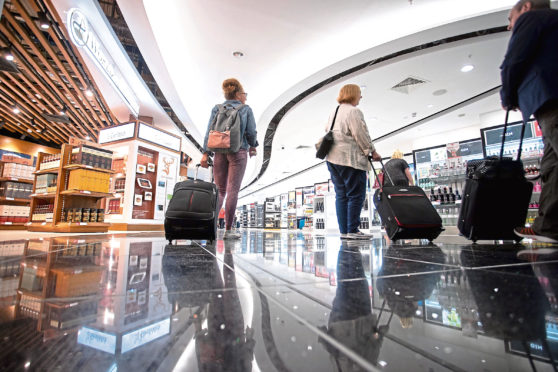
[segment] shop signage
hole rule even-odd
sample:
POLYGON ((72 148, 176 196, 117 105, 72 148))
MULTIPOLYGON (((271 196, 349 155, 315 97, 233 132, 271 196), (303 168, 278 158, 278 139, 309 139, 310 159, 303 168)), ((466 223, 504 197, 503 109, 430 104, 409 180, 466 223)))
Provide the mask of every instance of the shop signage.
POLYGON ((180 138, 176 137, 165 132, 159 130, 146 124, 140 123, 138 134, 138 138, 151 142, 170 149, 176 151, 180 151, 180 138))
POLYGON ((93 60, 108 79, 130 110, 133 115, 138 117, 139 113, 139 103, 134 93, 128 84, 124 79, 116 64, 112 59, 109 54, 85 16, 80 10, 73 8, 68 12, 67 21, 67 26, 70 37, 74 44, 85 49, 87 53, 93 60))
POLYGON ((116 335, 114 335, 102 332, 86 327, 82 327, 78 332, 78 343, 99 350, 103 351, 108 353, 115 354, 116 346, 116 335))
POLYGON ((135 122, 130 123, 114 127, 104 129, 100 130, 99 137, 99 144, 108 143, 118 141, 125 139, 133 138, 135 129, 135 122))
POLYGON ((145 327, 139 329, 126 334, 122 336, 122 341, 121 352, 124 353, 170 333, 170 318, 168 318, 163 320, 145 327))
POLYGON ((416 163, 426 163, 431 161, 431 155, 430 150, 426 150, 424 151, 420 151, 415 153, 416 163))
MULTIPOLYGON (((501 144, 503 132, 503 127, 499 127, 499 128, 488 130, 484 132, 486 145, 488 146, 497 144, 501 144)), ((521 134, 522 123, 508 126, 506 134, 506 142, 519 141, 521 134)), ((525 139, 532 138, 533 136, 532 126, 531 123, 527 123, 524 136, 525 139)))
POLYGON ((479 138, 479 140, 469 142, 461 143, 460 142, 459 155, 460 156, 481 155, 482 157, 483 151, 482 146, 482 142, 479 138))

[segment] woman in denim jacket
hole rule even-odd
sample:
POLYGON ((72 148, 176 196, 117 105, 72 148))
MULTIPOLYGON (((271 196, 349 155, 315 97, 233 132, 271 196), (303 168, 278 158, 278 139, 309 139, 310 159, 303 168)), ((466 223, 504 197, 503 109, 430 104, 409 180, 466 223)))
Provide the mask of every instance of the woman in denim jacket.
MULTIPOLYGON (((219 191, 218 211, 220 210, 226 195, 225 216, 225 232, 224 239, 239 239, 241 235, 232 231, 232 225, 234 220, 239 191, 246 167, 248 155, 252 156, 256 155, 256 148, 258 145, 255 119, 251 108, 245 104, 248 95, 244 90, 238 79, 231 78, 224 81, 222 85, 223 92, 226 100, 223 104, 229 104, 235 107, 245 105, 238 110, 240 116, 241 122, 240 132, 241 144, 239 151, 235 153, 214 153, 213 166, 214 181, 219 191)), ((210 127, 218 111, 218 106, 215 106, 211 113, 204 141, 204 146, 205 152, 200 162, 202 167, 207 168, 209 156, 213 154, 207 148, 210 127)))

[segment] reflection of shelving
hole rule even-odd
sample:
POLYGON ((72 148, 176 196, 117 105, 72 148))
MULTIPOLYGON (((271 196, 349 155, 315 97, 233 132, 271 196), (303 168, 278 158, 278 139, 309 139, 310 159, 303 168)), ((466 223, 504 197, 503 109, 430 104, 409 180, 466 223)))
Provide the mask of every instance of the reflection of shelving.
POLYGON ((104 198, 111 197, 114 195, 110 193, 105 193, 95 192, 83 190, 67 190, 65 191, 60 192, 60 195, 73 196, 81 196, 95 198, 104 198))
POLYGON ((83 169, 95 171, 104 173, 108 173, 112 174, 115 173, 112 169, 96 168, 91 166, 80 164, 70 164, 63 167, 64 169, 68 170, 83 169))

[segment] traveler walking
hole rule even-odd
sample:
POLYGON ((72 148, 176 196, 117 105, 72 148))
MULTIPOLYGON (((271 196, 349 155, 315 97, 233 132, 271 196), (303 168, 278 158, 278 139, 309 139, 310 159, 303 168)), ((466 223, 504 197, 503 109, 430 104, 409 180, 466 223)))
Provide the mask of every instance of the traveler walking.
POLYGON ((218 210, 220 210, 226 195, 225 216, 225 230, 224 239, 239 239, 240 235, 232 230, 240 186, 245 172, 248 156, 254 156, 258 145, 255 119, 251 108, 246 104, 247 94, 238 80, 233 78, 224 81, 222 85, 223 92, 226 100, 223 104, 215 106, 211 113, 204 141, 205 152, 200 162, 202 167, 207 168, 209 156, 214 156, 213 163, 214 180, 219 192, 218 210))
POLYGON ((339 105, 329 119, 325 131, 329 131, 333 123, 333 134, 334 142, 326 158, 327 164, 336 194, 336 210, 339 227, 342 239, 369 239, 372 237, 359 231, 360 219, 360 214, 366 194, 367 173, 370 169, 369 157, 377 161, 381 160, 381 156, 377 153, 369 135, 362 111, 356 107, 359 103, 361 98, 361 91, 359 85, 349 84, 342 87, 337 98, 339 105))
POLYGON ((502 106, 506 109, 520 109, 525 121, 534 115, 538 122, 543 134, 544 152, 540 167, 540 172, 543 185, 538 215, 531 228, 518 227, 514 232, 521 237, 552 243, 558 243, 558 73, 558 10, 550 9, 550 0, 521 0, 510 10, 508 30, 513 31, 501 69, 502 85, 501 94, 502 106))
POLYGON ((397 149, 392 155, 391 159, 385 163, 384 167, 384 171, 388 173, 391 177, 384 177, 383 181, 385 186, 413 186, 414 182, 412 176, 410 172, 409 165, 403 158, 403 153, 397 149), (390 178, 392 180, 394 184, 390 183, 390 178))

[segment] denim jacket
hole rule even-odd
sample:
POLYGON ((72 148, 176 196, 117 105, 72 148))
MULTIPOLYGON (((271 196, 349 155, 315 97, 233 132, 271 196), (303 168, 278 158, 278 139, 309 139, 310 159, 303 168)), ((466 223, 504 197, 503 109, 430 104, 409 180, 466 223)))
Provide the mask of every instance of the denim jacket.
MULTIPOLYGON (((240 135, 242 140, 241 149, 245 149, 247 150, 251 147, 257 147, 258 145, 255 119, 252 110, 248 105, 244 105, 239 111, 241 122, 240 135)), ((212 109, 204 140, 204 150, 208 153, 212 153, 207 148, 207 144, 209 135, 210 127, 213 120, 218 111, 218 107, 217 105, 212 109)), ((235 107, 236 107, 242 104, 239 100, 226 100, 223 104, 230 104, 235 107)))

